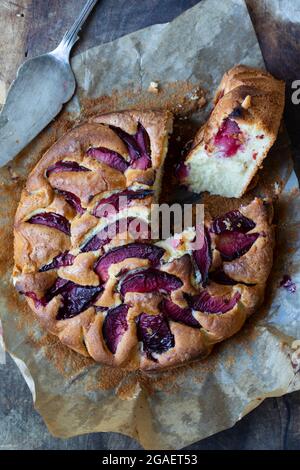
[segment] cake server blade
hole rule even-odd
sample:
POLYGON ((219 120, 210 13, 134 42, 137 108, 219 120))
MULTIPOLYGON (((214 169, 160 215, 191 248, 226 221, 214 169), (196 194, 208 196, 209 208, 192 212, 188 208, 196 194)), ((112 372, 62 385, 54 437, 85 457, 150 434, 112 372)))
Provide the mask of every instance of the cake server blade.
POLYGON ((52 121, 62 108, 63 104, 70 100, 74 93, 76 85, 75 78, 69 62, 70 50, 78 39, 78 32, 98 0, 88 0, 74 24, 66 34, 56 49, 50 52, 26 61, 19 69, 15 80, 10 87, 7 98, 0 115, 0 166, 4 165, 13 158, 36 136, 52 121))

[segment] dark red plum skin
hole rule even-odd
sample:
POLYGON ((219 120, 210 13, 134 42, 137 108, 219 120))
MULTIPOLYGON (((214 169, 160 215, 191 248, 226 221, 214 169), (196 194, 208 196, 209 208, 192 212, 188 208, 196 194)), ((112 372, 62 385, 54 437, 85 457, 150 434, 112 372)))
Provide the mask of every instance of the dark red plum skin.
POLYGON ((192 309, 190 307, 182 308, 168 299, 164 299, 160 305, 160 309, 168 319, 184 324, 191 327, 197 328, 201 327, 198 321, 194 317, 192 313, 192 309))
POLYGON ((116 353, 118 345, 122 337, 128 328, 127 317, 126 319, 129 306, 124 304, 118 306, 109 310, 106 315, 105 319, 103 323, 102 331, 105 342, 110 352, 114 354, 116 353))
POLYGON ((49 264, 42 266, 39 270, 39 272, 43 272, 54 269, 58 269, 58 268, 72 265, 74 261, 75 257, 75 256, 66 251, 66 252, 61 253, 54 258, 53 259, 49 264))
POLYGON ((96 205, 93 210, 92 214, 96 217, 107 217, 111 212, 115 213, 131 205, 134 200, 141 200, 153 195, 154 192, 151 190, 135 190, 128 190, 128 189, 117 193, 114 193, 108 197, 100 200, 96 205))
MULTIPOLYGON (((25 293, 23 294, 27 297, 28 297, 33 300, 36 308, 43 307, 44 307, 48 304, 47 303, 43 298, 38 298, 37 294, 35 292, 31 291, 24 292, 25 293)), ((21 295, 23 292, 21 292, 20 291, 21 295)))
POLYGON ((202 291, 199 295, 195 296, 190 299, 190 305, 194 310, 214 314, 223 314, 233 309, 239 300, 241 296, 240 292, 236 292, 233 297, 229 299, 223 296, 212 296, 206 291, 202 291))
POLYGON ((286 274, 285 274, 282 279, 279 286, 285 288, 288 292, 293 293, 295 293, 297 289, 295 282, 293 282, 290 276, 286 274))
POLYGON ((203 243, 201 248, 193 251, 193 258, 200 272, 201 276, 201 282, 203 286, 207 286, 208 276, 209 270, 212 262, 212 258, 211 243, 210 236, 208 231, 205 226, 204 231, 203 243))
POLYGON ((124 173, 127 169, 129 165, 123 157, 118 153, 103 147, 99 147, 97 148, 91 148, 87 151, 87 155, 117 170, 124 173))
POLYGON ((128 275, 121 281, 119 289, 122 297, 124 297, 127 292, 133 292, 144 293, 159 292, 168 294, 175 290, 180 288, 183 284, 181 280, 177 277, 171 274, 152 268, 147 269, 139 270, 128 275))
POLYGON ((110 127, 120 138, 120 139, 124 141, 128 149, 131 160, 132 161, 136 160, 136 159, 140 158, 142 152, 136 140, 135 135, 132 135, 128 133, 122 129, 116 126, 110 125, 110 127))
POLYGON ((75 161, 59 161, 47 168, 46 175, 48 178, 52 173, 69 172, 82 172, 91 171, 90 169, 80 165, 75 161))
POLYGON ((30 219, 26 221, 31 224, 37 224, 44 225, 49 227, 54 228, 70 236, 70 224, 68 220, 63 216, 59 214, 52 212, 42 212, 40 213, 35 215, 30 218, 30 219))
POLYGON ((221 254, 222 258, 227 261, 231 261, 242 256, 243 255, 248 252, 259 236, 259 233, 248 234, 244 234, 240 232, 224 232, 218 236, 218 238, 216 241, 216 247, 221 254))
MULTIPOLYGON (((81 252, 86 252, 99 250, 107 244, 117 235, 124 232, 128 231, 130 225, 133 221, 138 222, 136 218, 129 218, 125 219, 120 219, 108 225, 95 235, 81 248, 81 252)), ((151 232, 150 228, 148 224, 141 220, 139 223, 140 227, 140 231, 135 239, 142 239, 149 240, 151 236, 151 232)))
POLYGON ((153 357, 153 353, 161 354, 167 351, 175 345, 174 335, 171 332, 168 322, 163 314, 151 315, 145 313, 141 313, 136 320, 138 341, 142 341, 143 346, 143 350, 148 358, 157 363, 157 359, 153 357))
POLYGON ((238 284, 242 284, 248 286, 253 286, 256 284, 247 283, 240 281, 236 281, 228 276, 222 269, 218 269, 218 270, 210 272, 209 275, 209 280, 210 280, 218 284, 225 285, 229 285, 233 286, 238 284))
POLYGON ((241 142, 237 136, 241 134, 241 130, 236 122, 228 118, 226 118, 223 122, 221 126, 214 139, 214 143, 219 149, 222 153, 222 157, 227 158, 234 157, 238 150, 242 146, 241 142))
POLYGON ((151 167, 150 142, 149 136, 146 130, 141 123, 138 123, 137 133, 134 135, 129 134, 120 128, 112 125, 110 127, 125 143, 127 145, 129 154, 131 159, 131 167, 133 168, 146 170, 147 168, 151 167))
POLYGON ((57 190, 57 193, 62 195, 65 199, 68 204, 79 214, 81 215, 84 213, 85 209, 81 206, 81 202, 80 198, 71 192, 66 191, 62 190, 57 190))
POLYGON ((210 230, 212 233, 219 234, 230 231, 235 231, 245 233, 255 228, 256 225, 254 221, 244 216, 239 210, 234 210, 214 219, 211 225, 210 230))
POLYGON ((118 263, 128 258, 133 258, 148 259, 152 266, 156 266, 159 262, 164 253, 165 250, 152 244, 144 243, 133 243, 114 248, 103 255, 99 259, 95 266, 95 271, 99 276, 102 281, 107 281, 108 277, 108 272, 110 265, 118 263))
POLYGON ((43 301, 47 303, 51 301, 55 296, 60 295, 62 296, 62 303, 58 311, 56 318, 58 320, 65 320, 78 315, 91 306, 103 290, 103 286, 82 286, 62 278, 58 278, 52 287, 45 294, 43 301))

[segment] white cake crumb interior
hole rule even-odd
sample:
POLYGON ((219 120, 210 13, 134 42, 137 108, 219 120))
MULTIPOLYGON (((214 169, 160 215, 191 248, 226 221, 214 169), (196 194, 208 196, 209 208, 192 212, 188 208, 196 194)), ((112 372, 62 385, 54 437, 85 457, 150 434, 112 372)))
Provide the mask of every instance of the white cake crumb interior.
POLYGON ((212 194, 216 194, 227 197, 237 197, 241 196, 247 187, 269 148, 272 143, 270 137, 262 134, 261 130, 254 126, 241 124, 240 128, 246 138, 245 143, 239 148, 234 156, 228 157, 220 156, 217 148, 213 153, 208 153, 205 149, 203 143, 196 147, 190 154, 186 162, 189 168, 187 180, 190 190, 197 193, 208 191, 212 194))

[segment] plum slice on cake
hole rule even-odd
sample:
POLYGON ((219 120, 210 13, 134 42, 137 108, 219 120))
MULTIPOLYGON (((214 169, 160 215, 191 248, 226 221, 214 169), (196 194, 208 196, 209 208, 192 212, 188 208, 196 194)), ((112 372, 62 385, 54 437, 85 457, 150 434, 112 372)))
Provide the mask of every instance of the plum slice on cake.
POLYGON ((274 78, 270 74, 260 70, 240 65, 228 71, 224 76, 216 93, 213 110, 208 120, 196 135, 191 149, 181 169, 181 182, 187 185, 191 191, 199 193, 205 191, 215 194, 228 197, 239 197, 243 195, 276 139, 282 116, 284 105, 284 83, 274 78))

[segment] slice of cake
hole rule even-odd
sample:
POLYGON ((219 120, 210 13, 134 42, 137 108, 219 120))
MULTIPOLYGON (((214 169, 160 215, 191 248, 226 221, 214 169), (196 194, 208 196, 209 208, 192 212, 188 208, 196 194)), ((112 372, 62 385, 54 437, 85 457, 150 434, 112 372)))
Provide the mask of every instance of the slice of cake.
POLYGON ((243 195, 276 139, 283 112, 285 87, 283 82, 277 80, 268 73, 260 70, 240 65, 233 68, 225 74, 216 93, 214 101, 214 107, 208 120, 196 135, 191 149, 180 171, 182 183, 187 184, 190 190, 197 193, 207 191, 213 194, 230 197, 239 197, 243 195))

